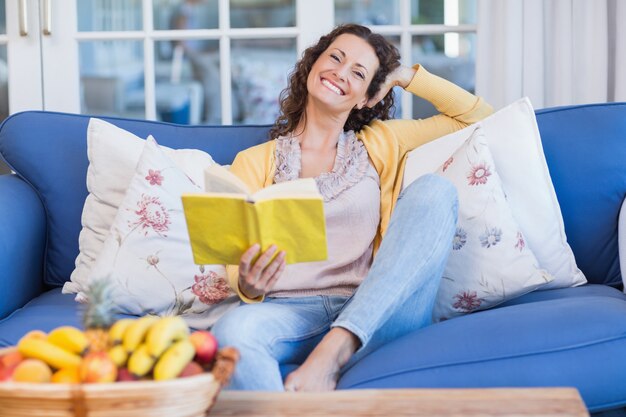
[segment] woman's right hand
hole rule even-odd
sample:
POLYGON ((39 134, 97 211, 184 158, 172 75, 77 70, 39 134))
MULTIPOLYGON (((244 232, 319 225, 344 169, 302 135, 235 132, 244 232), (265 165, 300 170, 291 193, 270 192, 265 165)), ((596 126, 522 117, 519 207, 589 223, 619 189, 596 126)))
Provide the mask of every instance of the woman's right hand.
POLYGON ((253 244, 241 257, 239 268, 239 272, 238 283, 240 291, 247 297, 253 299, 264 295, 272 289, 286 266, 286 253, 282 251, 270 262, 277 249, 275 245, 270 246, 264 253, 260 255, 254 264, 251 263, 261 250, 260 244, 253 244))
POLYGON ((400 65, 387 76, 385 80, 381 85, 378 91, 374 96, 370 98, 366 104, 366 106, 370 108, 374 106, 383 99, 392 88, 398 86, 405 88, 409 85, 416 72, 416 68, 400 65))

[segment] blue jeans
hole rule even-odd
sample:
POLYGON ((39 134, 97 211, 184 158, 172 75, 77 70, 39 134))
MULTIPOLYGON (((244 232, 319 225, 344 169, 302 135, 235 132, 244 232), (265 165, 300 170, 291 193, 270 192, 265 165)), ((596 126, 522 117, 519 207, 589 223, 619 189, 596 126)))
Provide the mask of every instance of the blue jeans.
POLYGON ((342 370, 343 373, 361 358, 384 344, 431 323, 432 309, 446 262, 451 249, 457 218, 457 192, 452 184, 439 176, 429 174, 419 178, 406 188, 400 196, 390 221, 388 229, 368 274, 352 297, 322 296, 287 298, 267 298, 263 303, 242 305, 226 313, 211 329, 222 346, 233 346, 239 349, 241 358, 231 379, 230 389, 280 391, 284 389, 280 368, 281 364, 302 363, 331 327, 344 327, 360 338, 361 346, 342 370))

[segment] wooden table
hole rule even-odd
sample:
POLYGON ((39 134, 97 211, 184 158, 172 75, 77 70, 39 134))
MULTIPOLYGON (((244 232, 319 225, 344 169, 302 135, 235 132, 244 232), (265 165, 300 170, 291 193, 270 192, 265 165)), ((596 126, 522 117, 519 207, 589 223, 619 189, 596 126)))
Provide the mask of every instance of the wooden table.
POLYGON ((387 417, 421 416, 428 417, 470 417, 474 416, 489 417, 589 417, 588 412, 577 390, 573 388, 498 388, 496 389, 409 389, 387 390, 345 390, 326 393, 274 393, 222 391, 219 395, 217 402, 209 413, 209 417, 233 416, 250 417, 305 417, 309 416, 350 417, 382 416, 387 417))

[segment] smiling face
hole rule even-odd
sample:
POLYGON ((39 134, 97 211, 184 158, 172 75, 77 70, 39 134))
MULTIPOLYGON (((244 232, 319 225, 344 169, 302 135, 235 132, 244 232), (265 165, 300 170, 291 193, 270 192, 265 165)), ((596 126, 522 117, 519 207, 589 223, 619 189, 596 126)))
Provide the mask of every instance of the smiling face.
POLYGON ((350 34, 341 34, 331 44, 319 57, 313 65, 307 79, 307 88, 309 95, 309 105, 316 103, 323 105, 335 112, 348 114, 354 107, 361 108, 368 102, 367 89, 379 66, 379 61, 373 48, 364 40, 357 36, 350 34))

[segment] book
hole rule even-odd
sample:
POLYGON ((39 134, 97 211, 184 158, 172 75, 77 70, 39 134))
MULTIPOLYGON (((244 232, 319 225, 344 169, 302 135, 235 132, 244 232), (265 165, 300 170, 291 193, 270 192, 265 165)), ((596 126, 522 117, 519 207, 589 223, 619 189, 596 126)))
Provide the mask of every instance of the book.
POLYGON ((285 251, 287 264, 326 260, 327 256, 326 230, 323 199, 313 178, 301 179, 271 185, 252 194, 245 183, 224 167, 214 164, 205 170, 205 193, 186 193, 181 196, 195 264, 201 265, 216 264, 239 265, 241 255, 255 243, 260 243, 262 253, 274 243, 277 248, 276 255, 280 251, 285 251))

